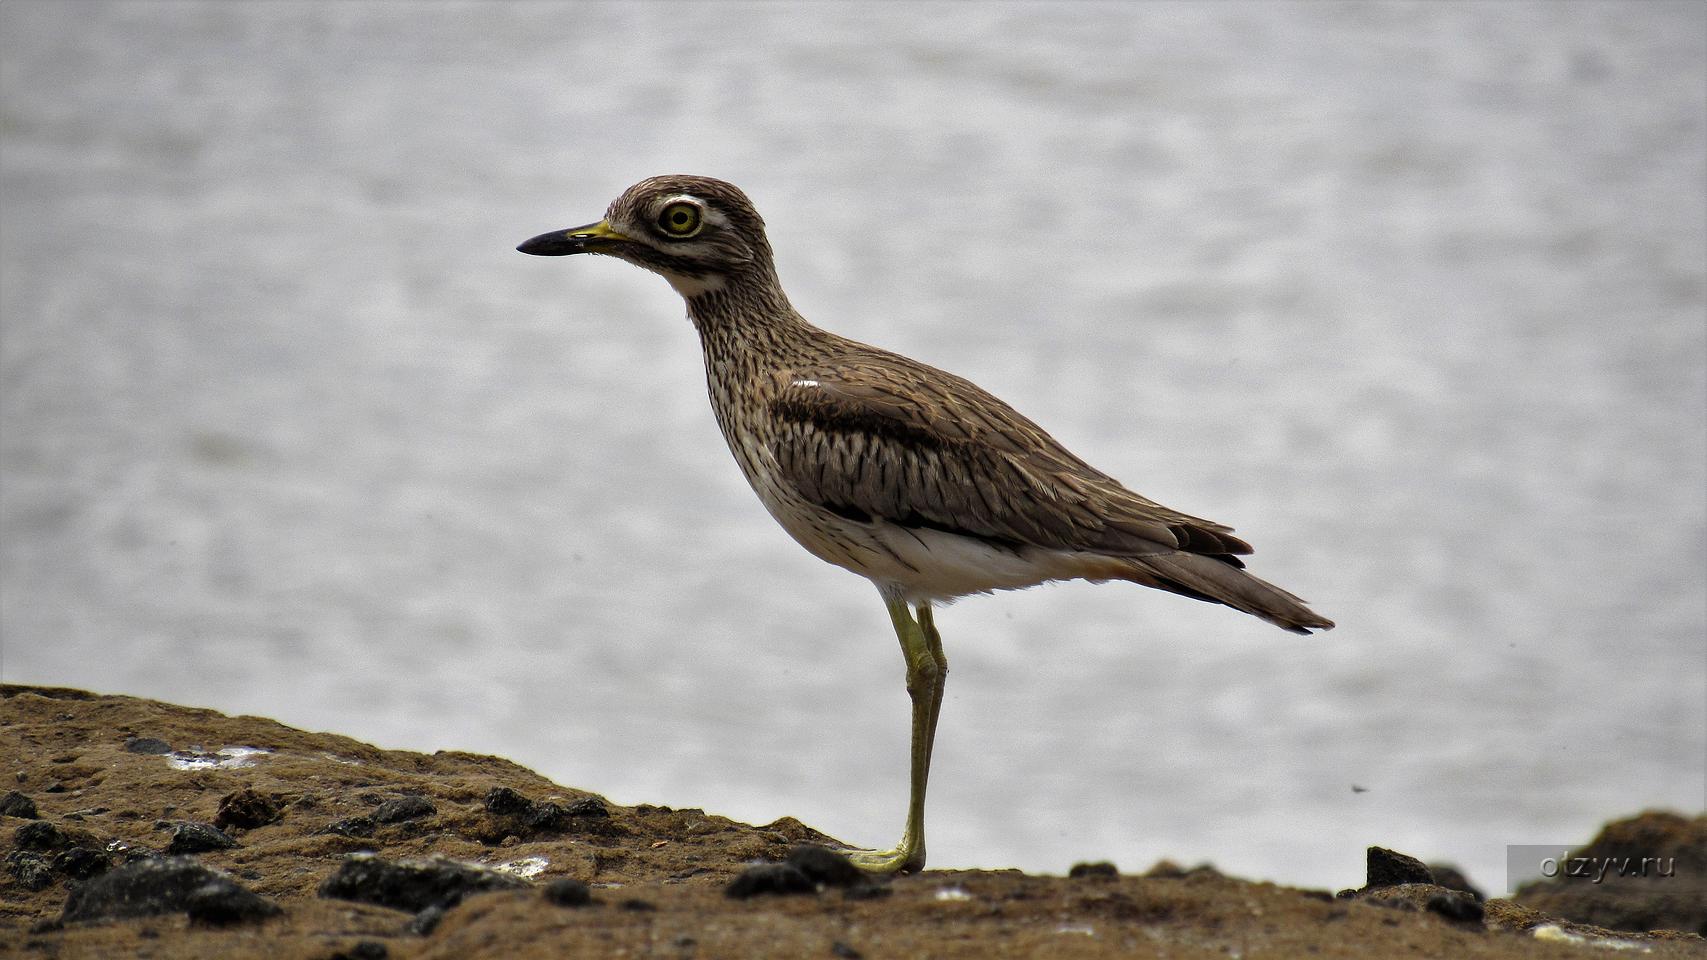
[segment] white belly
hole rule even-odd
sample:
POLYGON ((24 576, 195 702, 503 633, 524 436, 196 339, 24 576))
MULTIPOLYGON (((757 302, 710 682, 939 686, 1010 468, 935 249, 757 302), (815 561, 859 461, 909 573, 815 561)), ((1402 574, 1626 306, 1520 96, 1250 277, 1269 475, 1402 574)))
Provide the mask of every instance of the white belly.
POLYGON ((978 539, 932 529, 902 527, 882 520, 866 523, 848 520, 796 500, 760 481, 753 486, 769 512, 792 537, 815 556, 872 580, 881 587, 894 585, 912 603, 944 601, 971 594, 1029 587, 1048 581, 1095 575, 1096 568, 1109 566, 1108 558, 1023 546, 1011 549, 978 539))

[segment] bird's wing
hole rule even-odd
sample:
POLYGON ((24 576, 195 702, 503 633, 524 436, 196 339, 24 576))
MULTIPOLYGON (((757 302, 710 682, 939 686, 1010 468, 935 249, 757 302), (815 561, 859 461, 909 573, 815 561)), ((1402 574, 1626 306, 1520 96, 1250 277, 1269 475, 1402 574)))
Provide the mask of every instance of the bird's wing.
POLYGON ((867 358, 842 358, 818 368, 802 367, 777 374, 772 412, 780 427, 771 444, 781 475, 804 499, 852 520, 882 519, 905 526, 939 529, 998 543, 1136 557, 1181 550, 1215 556, 1241 566, 1233 555, 1250 553, 1250 546, 1229 534, 1231 528, 1171 510, 1134 493, 1072 454, 1034 423, 973 383, 892 354, 867 358))

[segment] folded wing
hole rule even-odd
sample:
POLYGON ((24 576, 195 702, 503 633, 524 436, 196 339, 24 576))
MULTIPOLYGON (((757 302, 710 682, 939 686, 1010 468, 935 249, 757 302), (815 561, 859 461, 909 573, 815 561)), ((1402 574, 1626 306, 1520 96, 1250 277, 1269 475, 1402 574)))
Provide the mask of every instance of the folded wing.
POLYGON ((1225 526, 1171 510, 1134 493, 1069 452, 1033 422, 970 382, 890 354, 873 363, 845 357, 821 369, 795 369, 782 376, 772 406, 781 427, 772 448, 782 475, 807 500, 854 521, 881 519, 904 526, 943 530, 999 544, 1132 557, 1184 551, 1213 557, 1235 566, 1252 549, 1225 526))

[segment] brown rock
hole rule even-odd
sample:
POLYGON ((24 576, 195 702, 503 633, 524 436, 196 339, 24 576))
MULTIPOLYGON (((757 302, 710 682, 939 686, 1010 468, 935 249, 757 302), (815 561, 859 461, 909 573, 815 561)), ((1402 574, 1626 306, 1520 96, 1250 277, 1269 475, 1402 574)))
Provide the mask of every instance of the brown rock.
POLYGON ((213 821, 214 826, 223 829, 229 828, 252 829, 276 822, 282 817, 283 806, 278 798, 265 795, 247 787, 228 794, 221 798, 216 816, 213 821))
POLYGON ((1571 852, 1556 877, 1525 885, 1511 899, 1543 913, 1613 930, 1638 931, 1669 929, 1707 935, 1707 814, 1689 817, 1669 812, 1652 811, 1607 824, 1589 844, 1571 852))

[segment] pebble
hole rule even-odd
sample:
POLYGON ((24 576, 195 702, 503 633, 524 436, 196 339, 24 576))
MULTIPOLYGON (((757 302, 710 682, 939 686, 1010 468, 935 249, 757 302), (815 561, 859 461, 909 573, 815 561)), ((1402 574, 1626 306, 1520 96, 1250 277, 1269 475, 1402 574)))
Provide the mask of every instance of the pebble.
POLYGON ((430 906, 453 907, 468 895, 484 891, 526 888, 528 884, 516 877, 471 864, 440 857, 423 860, 388 861, 371 854, 350 854, 317 891, 321 897, 366 902, 417 913, 430 906))
POLYGON ((577 907, 586 905, 591 902, 591 891, 589 885, 577 879, 564 877, 553 880, 544 887, 543 894, 548 901, 559 906, 568 907, 577 907))
POLYGON ((1366 852, 1366 890, 1408 883, 1434 884, 1433 874, 1421 860, 1389 849, 1372 846, 1366 852))
POLYGON ((368 838, 373 836, 376 831, 377 826, 373 818, 369 816, 356 816, 333 821, 317 832, 323 834, 331 834, 355 838, 368 838))
POLYGON ((211 824, 201 822, 185 821, 177 824, 173 829, 171 837, 166 849, 167 855, 191 854, 238 847, 237 842, 221 830, 211 824))
POLYGON ((871 879, 845 855, 817 845, 800 845, 791 849, 786 861, 816 884, 828 887, 850 887, 868 883, 871 879))
POLYGON ((574 817, 593 817, 608 818, 610 813, 605 801, 597 797, 585 797, 570 803, 566 809, 567 815, 574 817))
POLYGON ((82 881, 107 871, 111 865, 105 853, 101 851, 79 846, 70 848, 60 852, 54 857, 51 865, 54 872, 74 880, 82 881))
POLYGON ((19 826, 14 835, 16 847, 21 850, 53 850, 70 846, 70 840, 60 828, 47 821, 36 820, 19 826))
POLYGON ((185 899, 184 910, 191 921, 216 926, 226 926, 260 919, 280 913, 281 909, 270 901, 232 882, 226 881, 213 881, 200 886, 190 892, 185 899))
POLYGON ((172 746, 167 742, 157 738, 139 738, 133 737, 126 739, 123 746, 125 750, 132 753, 150 755, 166 754, 172 752, 172 746))
POLYGON ((430 935, 436 928, 447 912, 445 907, 434 905, 425 908, 418 912, 405 926, 405 932, 420 936, 430 935))
POLYGON ((165 857, 133 862, 110 871, 72 889, 60 920, 67 922, 84 922, 185 912, 204 922, 224 924, 258 919, 280 913, 279 906, 245 888, 224 873, 203 866, 190 857, 165 857))
POLYGON ((534 802, 510 787, 497 787, 489 791, 484 798, 484 809, 489 813, 496 816, 520 816, 530 811, 534 807, 534 802))
POLYGON ((25 794, 14 790, 6 793, 0 797, 0 815, 33 820, 40 819, 35 802, 25 794))
POLYGON ((282 805, 275 799, 247 787, 227 795, 221 799, 213 823, 216 827, 223 828, 233 827, 241 829, 252 829, 278 821, 282 816, 282 805))
POLYGON ((44 853, 25 850, 16 850, 6 856, 4 863, 6 871, 20 886, 29 891, 39 891, 54 883, 55 877, 51 858, 44 853))
POLYGON ((435 805, 424 797, 417 795, 406 795, 382 803, 370 814, 375 822, 388 824, 434 816, 437 812, 435 805))
POLYGON ((328 960, 387 960, 389 953, 387 946, 382 942, 373 940, 363 940, 357 942, 346 949, 334 953, 328 960))
POLYGON ((816 893, 817 884, 796 866, 786 863, 764 863, 748 867, 725 887, 725 896, 735 899, 745 899, 764 894, 801 894, 816 893))

